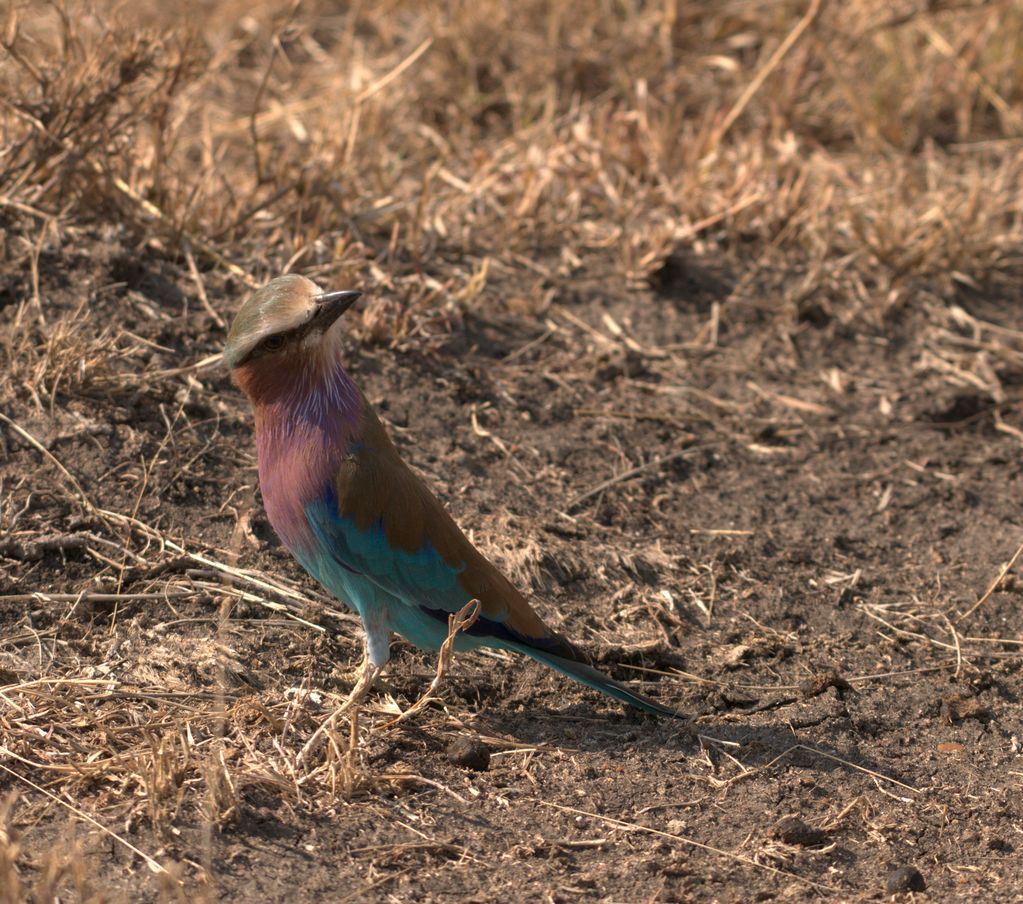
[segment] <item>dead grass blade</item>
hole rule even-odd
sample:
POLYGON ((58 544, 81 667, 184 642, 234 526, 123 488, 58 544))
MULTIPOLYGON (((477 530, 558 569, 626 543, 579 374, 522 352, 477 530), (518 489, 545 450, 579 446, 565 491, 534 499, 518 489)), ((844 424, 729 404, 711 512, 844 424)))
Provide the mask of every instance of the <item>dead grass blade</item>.
POLYGON ((457 612, 449 615, 448 634, 439 652, 436 673, 428 688, 415 703, 397 717, 381 727, 380 731, 387 731, 417 714, 433 701, 437 699, 436 695, 450 667, 454 652, 454 644, 459 634, 469 630, 479 617, 481 612, 481 602, 477 599, 472 599, 457 612))
POLYGON ((650 834, 709 852, 731 861, 785 877, 821 892, 837 895, 842 893, 841 889, 811 880, 792 872, 759 862, 753 858, 706 844, 690 837, 664 831, 639 824, 534 798, 532 802, 567 813, 592 819, 605 824, 630 831, 650 834))
POLYGON ((724 137, 772 72, 775 70, 806 30, 818 16, 821 8, 821 0, 811 0, 806 12, 796 24, 760 70, 759 69, 727 114, 715 133, 710 146, 711 151, 716 150, 724 137))
POLYGON ((7 425, 38 451, 60 471, 64 476, 80 502, 90 512, 96 511, 95 507, 76 479, 58 459, 41 443, 30 433, 0 411, 0 420, 7 425))
POLYGON ((611 487, 640 475, 686 457, 697 454, 717 445, 712 443, 693 446, 654 459, 636 467, 627 470, 598 484, 589 490, 576 496, 568 504, 566 508, 570 511, 582 503, 598 495, 611 487))
MULTIPOLYGON (((169 871, 153 857, 138 848, 121 836, 111 830, 77 807, 58 797, 29 779, 12 770, 1 762, 0 768, 14 779, 23 783, 36 792, 48 798, 52 801, 93 826, 116 842, 142 859, 153 873, 160 875, 169 875, 169 871)), ((3 752, 10 753, 4 748, 3 752)))
POLYGON ((1023 553, 1023 543, 1021 543, 1014 553, 1010 560, 1003 565, 998 574, 978 600, 967 610, 955 619, 956 623, 963 621, 974 613, 985 603, 1001 584, 1005 577, 1013 568, 1023 553))

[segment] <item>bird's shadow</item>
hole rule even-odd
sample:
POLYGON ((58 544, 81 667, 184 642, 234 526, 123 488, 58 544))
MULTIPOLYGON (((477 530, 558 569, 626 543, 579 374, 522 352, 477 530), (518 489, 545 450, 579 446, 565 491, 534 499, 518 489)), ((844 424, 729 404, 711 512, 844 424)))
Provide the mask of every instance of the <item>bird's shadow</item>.
POLYGON ((838 770, 859 774, 898 795, 918 792, 910 781, 887 765, 865 755, 853 745, 841 747, 800 738, 786 722, 753 725, 702 719, 698 721, 667 719, 628 711, 616 716, 608 716, 586 705, 580 705, 566 712, 534 711, 513 714, 490 711, 475 724, 477 731, 549 748, 582 749, 589 752, 618 751, 625 745, 635 750, 669 751, 706 760, 722 779, 744 777, 753 772, 790 768, 802 769, 817 773, 831 773, 838 770))
MULTIPOLYGON (((455 681, 455 692, 469 709, 476 709, 476 716, 465 719, 469 732, 538 747, 616 755, 625 747, 640 751, 652 751, 707 760, 719 779, 752 778, 751 773, 788 768, 802 769, 821 774, 841 770, 862 775, 895 795, 916 792, 909 780, 891 768, 863 754, 855 745, 838 746, 804 738, 795 732, 789 719, 781 717, 764 723, 764 711, 757 712, 758 722, 740 709, 689 719, 656 717, 625 706, 611 713, 583 700, 557 710, 540 705, 527 693, 518 699, 522 706, 510 707, 507 689, 500 681, 489 683, 477 676, 470 689, 455 681)), ((421 743, 439 753, 447 743, 446 735, 435 737, 434 725, 413 720, 392 737, 392 743, 404 732, 406 742, 421 743)), ((407 672, 408 683, 391 689, 412 700, 429 671, 421 668, 414 678, 407 672)))

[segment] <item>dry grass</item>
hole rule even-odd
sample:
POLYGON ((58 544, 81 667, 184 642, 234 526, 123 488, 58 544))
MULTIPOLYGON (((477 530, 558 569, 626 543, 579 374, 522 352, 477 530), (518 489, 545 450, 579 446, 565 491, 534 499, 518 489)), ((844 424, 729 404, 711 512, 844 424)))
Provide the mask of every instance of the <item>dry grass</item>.
POLYGON ((530 3, 512 13, 503 2, 475 2, 421 11, 418 4, 385 3, 342 14, 316 4, 268 4, 257 11, 228 2, 172 20, 155 10, 97 4, 14 4, 6 16, 0 72, 0 199, 6 224, 0 246, 6 299, 33 299, 4 343, 6 391, 42 393, 63 381, 82 384, 131 352, 112 335, 86 341, 70 374, 62 354, 75 324, 46 325, 37 283, 40 256, 55 254, 83 228, 111 230, 158 254, 199 256, 198 291, 204 297, 203 272, 255 283, 285 268, 298 267, 333 285, 371 285, 376 290, 362 315, 362 337, 391 343, 431 334, 487 297, 486 306, 541 313, 549 292, 581 272, 642 282, 656 275, 677 248, 746 263, 729 305, 760 304, 773 272, 801 273, 770 306, 790 320, 821 316, 880 318, 924 292, 943 303, 964 287, 1016 282, 1021 269, 1023 166, 1019 153, 1023 12, 1013 0, 943 8, 862 0, 854 4, 825 4, 799 34, 794 3, 596 4, 530 3))
POLYGON ((489 280, 512 281, 505 299, 538 299, 536 289, 599 259, 601 268, 639 280, 650 277, 677 246, 752 256, 764 266, 798 261, 812 287, 843 298, 861 284, 868 304, 884 309, 925 283, 946 292, 956 279, 980 281, 1019 267, 1020 171, 1018 150, 1023 12, 1012 0, 943 10, 863 0, 852 5, 826 4, 780 61, 771 58, 795 25, 800 4, 589 4, 581 11, 561 2, 530 3, 512 13, 504 3, 476 2, 422 12, 418 4, 384 3, 341 15, 315 5, 268 4, 256 14, 230 1, 181 22, 105 6, 14 5, 5 27, 3 79, 5 150, 0 166, 0 198, 15 226, 7 235, 4 258, 15 264, 59 243, 63 228, 82 223, 111 222, 131 231, 137 241, 176 255, 189 245, 212 267, 224 255, 257 281, 288 266, 303 268, 334 284, 366 283, 387 289, 363 315, 366 333, 386 342, 474 304, 489 280), (737 110, 744 88, 765 68, 764 85, 737 110))
MULTIPOLYGON (((467 312, 488 319, 509 311, 543 320, 553 296, 583 278, 617 287, 657 282, 683 251, 739 276, 699 341, 712 342, 737 308, 759 307, 782 332, 815 317, 882 323, 908 304, 926 306, 931 327, 929 368, 1000 403, 1023 366, 1023 338, 965 313, 956 300, 977 288, 1017 295, 1023 278, 1023 9, 1016 0, 927 4, 875 0, 814 4, 738 0, 677 3, 464 0, 436 5, 390 0, 341 7, 318 2, 191 4, 186 16, 166 4, 14 3, 0 25, 0 303, 14 311, 0 339, 0 410, 9 412, 0 448, 42 429, 52 454, 44 491, 67 504, 64 528, 98 569, 91 587, 39 602, 64 607, 55 627, 3 639, 0 662, 0 736, 5 764, 69 801, 81 800, 104 827, 146 823, 169 848, 153 862, 174 861, 176 824, 185 812, 220 831, 259 790, 322 813, 367 792, 415 784, 421 776, 367 768, 358 722, 332 736, 323 757, 303 763, 296 755, 332 706, 305 687, 251 685, 245 655, 232 647, 232 607, 275 606, 281 636, 300 620, 330 617, 344 630, 351 622, 293 587, 233 568, 252 512, 243 492, 220 507, 237 527, 231 549, 191 548, 151 524, 160 494, 172 492, 209 445, 222 413, 187 366, 218 352, 222 324, 245 288, 285 269, 300 269, 327 285, 373 287, 356 332, 364 341, 397 344, 443 335, 467 312), (79 310, 56 320, 49 312, 39 270, 69 247, 115 240, 143 255, 190 263, 196 296, 183 300, 182 320, 208 312, 189 361, 112 323, 97 324, 90 311, 107 287, 83 283, 79 310), (98 426, 67 402, 113 397, 119 406, 139 391, 158 399, 163 418, 157 450, 130 447, 118 477, 132 488, 133 504, 110 512, 56 468, 61 437, 98 426), (222 607, 209 639, 156 663, 143 636, 129 652, 109 650, 110 670, 83 676, 79 652, 109 643, 73 618, 80 607, 97 606, 114 622, 149 592, 169 603, 185 593, 222 607), (220 693, 204 697, 211 673, 220 693)), ((102 900, 72 856, 31 863, 30 889, 9 796, 0 810, 0 900, 49 901, 63 888, 84 901, 102 900)), ((30 509, 35 486, 0 482, 1 555, 29 564, 48 533, 30 509)), ((538 574, 539 548, 527 547, 518 566, 526 578, 538 574)), ((162 893, 171 901, 181 892, 174 876, 162 893)), ((30 564, 18 593, 33 592, 30 564)))

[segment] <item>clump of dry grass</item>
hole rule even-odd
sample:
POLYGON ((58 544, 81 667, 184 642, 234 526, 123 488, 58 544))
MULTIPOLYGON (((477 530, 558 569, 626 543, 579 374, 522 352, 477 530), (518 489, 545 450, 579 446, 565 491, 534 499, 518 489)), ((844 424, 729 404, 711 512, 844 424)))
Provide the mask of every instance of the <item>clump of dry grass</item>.
MULTIPOLYGON (((337 803, 416 783, 420 777, 407 772, 378 773, 365 768, 365 730, 354 716, 350 723, 327 730, 328 744, 322 753, 303 759, 298 753, 329 712, 324 700, 318 706, 303 692, 237 690, 225 674, 219 693, 208 693, 203 675, 192 667, 202 661, 203 649, 154 644, 127 644, 135 652, 115 657, 116 668, 102 667, 103 674, 83 677, 78 654, 97 640, 79 634, 67 654, 50 661, 44 677, 4 684, 0 691, 5 706, 0 717, 4 785, 23 785, 29 797, 40 795, 103 832, 111 841, 143 859, 154 877, 163 877, 172 889, 181 883, 174 866, 181 824, 199 823, 216 833, 247 819, 253 803, 266 796, 286 804, 330 813, 337 803), (141 827, 162 845, 159 849, 141 850, 125 839, 141 827), (66 801, 92 801, 98 819, 66 801), (36 731, 38 725, 52 726, 44 739, 36 731), (63 793, 59 799, 45 788, 57 785, 63 793)), ((28 900, 19 871, 19 847, 11 819, 12 793, 0 817, 0 887, 11 901, 28 900)), ((59 863, 33 862, 40 886, 53 887, 71 877, 83 889, 88 885, 80 856, 59 863)), ((33 631, 4 642, 4 675, 28 669, 14 653, 33 631)))
POLYGON ((130 225, 139 240, 169 255, 196 248, 212 267, 233 261, 241 278, 260 280, 288 265, 312 270, 328 281, 372 283, 375 298, 364 316, 368 334, 389 342, 475 303, 489 282, 512 280, 523 293, 584 267, 643 281, 679 246, 731 256, 757 235, 765 264, 800 256, 810 270, 846 256, 847 281, 864 283, 874 304, 886 304, 888 285, 958 273, 977 280, 1018 263, 1011 250, 1019 236, 1019 162, 1007 140, 1019 134, 1021 10, 1009 0, 945 10, 861 0, 850 7, 813 6, 797 36, 801 4, 712 3, 573 6, 563 2, 469 3, 423 11, 417 4, 388 3, 341 13, 280 3, 257 14, 226 1, 183 32, 161 12, 133 12, 135 23, 100 4, 14 6, 5 29, 2 114, 10 147, 0 163, 0 196, 21 225, 7 243, 7 259, 23 262, 42 226, 114 221, 130 225))
POLYGON ((102 395, 111 385, 118 384, 129 369, 139 370, 139 354, 144 350, 137 340, 111 324, 99 325, 83 303, 71 316, 60 317, 51 324, 33 318, 28 308, 22 307, 0 339, 0 347, 10 364, 0 378, 0 386, 7 395, 24 395, 33 399, 38 406, 52 409, 57 396, 102 395))
POLYGON ((108 900, 89 878, 89 872, 85 867, 79 849, 74 844, 70 850, 63 846, 54 847, 31 864, 36 876, 29 881, 23 876, 24 856, 16 823, 18 796, 17 791, 10 791, 0 804, 0 899, 7 904, 40 904, 66 899, 69 894, 80 904, 103 904, 108 900))

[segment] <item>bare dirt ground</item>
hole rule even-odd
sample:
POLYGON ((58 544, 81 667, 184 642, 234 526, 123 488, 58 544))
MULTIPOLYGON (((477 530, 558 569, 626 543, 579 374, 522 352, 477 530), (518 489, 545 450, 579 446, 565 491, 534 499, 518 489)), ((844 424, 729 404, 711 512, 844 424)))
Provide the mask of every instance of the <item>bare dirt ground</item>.
POLYGON ((528 4, 519 20, 489 2, 434 14, 403 5, 199 10, 193 34, 152 16, 118 27, 93 8, 19 7, 6 27, 0 197, 0 809, 0 901, 664 901, 1014 899, 1023 894, 1023 701, 1021 593, 1009 561, 1023 537, 1023 418, 1018 405, 1023 366, 1022 10, 1009 1, 946 13, 862 2, 845 10, 791 5, 783 16, 751 3, 573 11, 568 4, 528 4), (500 653, 457 655, 435 701, 406 723, 388 724, 426 690, 437 663, 397 639, 386 680, 368 706, 303 754, 305 745, 351 687, 361 654, 358 622, 303 574, 271 534, 258 495, 250 412, 215 357, 248 287, 288 267, 368 295, 350 325, 346 361, 408 459, 550 622, 590 650, 603 668, 692 717, 679 723, 636 714, 530 662, 500 653))

